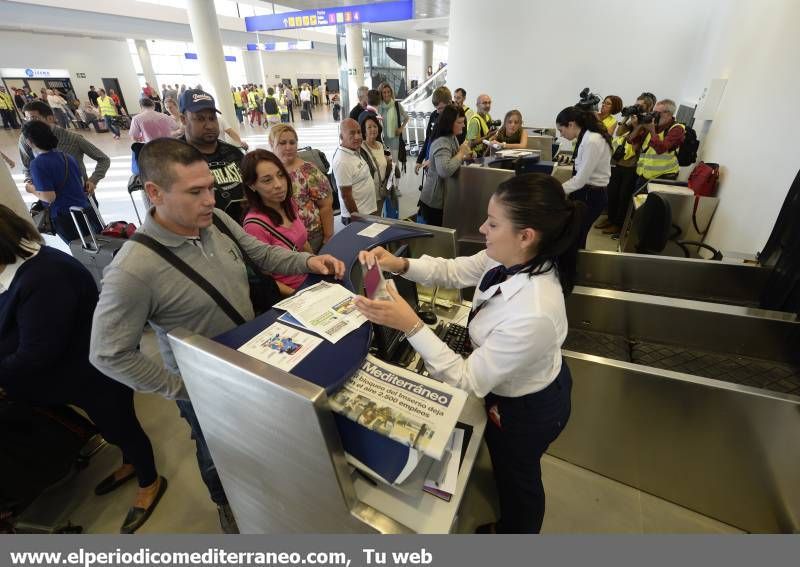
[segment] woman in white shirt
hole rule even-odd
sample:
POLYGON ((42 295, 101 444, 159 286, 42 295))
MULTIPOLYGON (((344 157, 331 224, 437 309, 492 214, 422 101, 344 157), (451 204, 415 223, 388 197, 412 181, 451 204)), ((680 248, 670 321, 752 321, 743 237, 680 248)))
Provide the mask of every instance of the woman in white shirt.
POLYGON ((399 259, 380 247, 360 253, 359 260, 370 266, 377 260, 381 267, 424 285, 457 288, 477 286, 467 328, 473 349, 466 359, 449 349, 398 294, 390 281, 391 302, 357 297, 358 309, 372 322, 403 331, 433 377, 484 398, 488 417, 486 439, 491 455, 500 502, 501 519, 496 523, 479 527, 478 533, 539 533, 543 519, 545 498, 541 478, 540 457, 565 427, 570 413, 571 377, 560 350, 568 329, 564 298, 573 288, 576 270, 577 244, 585 211, 582 202, 568 200, 558 181, 546 174, 528 174, 511 178, 499 186, 488 204, 488 217, 479 230, 486 236, 486 250, 470 257, 447 259, 424 256, 419 259, 399 259))
POLYGON ((375 184, 378 215, 382 214, 385 199, 390 196, 387 184, 390 178, 389 174, 392 166, 392 160, 389 152, 382 142, 382 128, 377 117, 369 113, 363 113, 359 120, 363 139, 361 153, 370 168, 375 184))
POLYGON ((69 119, 67 107, 68 104, 66 100, 55 91, 50 88, 47 92, 47 102, 50 106, 52 108, 55 119, 62 128, 68 128, 69 123, 69 119))
POLYGON ((607 187, 611 173, 611 163, 612 147, 611 138, 607 130, 598 120, 594 112, 586 112, 573 106, 560 111, 556 119, 557 128, 562 137, 575 142, 573 177, 563 184, 563 188, 571 200, 583 201, 586 205, 587 211, 579 242, 580 248, 585 248, 589 230, 608 204, 607 197, 607 187))

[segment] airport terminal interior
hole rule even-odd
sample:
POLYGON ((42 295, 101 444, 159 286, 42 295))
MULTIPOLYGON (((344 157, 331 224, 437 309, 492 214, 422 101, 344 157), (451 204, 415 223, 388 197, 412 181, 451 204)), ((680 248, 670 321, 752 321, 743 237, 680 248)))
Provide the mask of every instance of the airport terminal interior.
MULTIPOLYGON (((333 186, 333 233, 315 248, 310 229, 298 245, 270 236, 269 244, 341 259, 346 292, 373 297, 371 273, 359 266, 358 251, 380 246, 392 251, 415 278, 423 255, 453 258, 487 251, 485 220, 499 187, 546 176, 591 215, 576 261, 575 286, 562 307, 566 323, 560 359, 571 374, 571 414, 540 460, 546 505, 539 531, 545 534, 800 533, 800 255, 800 174, 792 118, 800 80, 794 70, 800 41, 791 23, 800 21, 800 4, 779 0, 768 10, 743 0, 609 2, 502 0, 491 5, 475 0, 115 0, 0 0, 0 203, 41 228, 43 242, 90 267, 104 305, 103 268, 130 255, 132 229, 159 216, 141 170, 158 161, 146 148, 168 135, 203 153, 213 174, 217 207, 250 190, 245 157, 231 179, 213 168, 226 160, 198 116, 219 116, 218 138, 239 158, 258 149, 275 152, 257 163, 292 176, 280 221, 303 226, 308 206, 322 219, 319 203, 306 195, 297 207, 300 183, 277 144, 293 132, 301 160, 315 164, 323 184, 333 186), (56 188, 39 186, 43 148, 30 149, 40 121, 50 124, 55 153, 82 157, 85 182, 105 158, 109 166, 93 188, 102 225, 115 224, 116 235, 82 236, 78 225, 47 234, 31 206, 56 188), (364 210, 353 163, 363 166, 370 190, 364 210), (165 134, 152 134, 166 117, 165 134)), ((464 287, 423 283, 393 286, 421 323, 403 331, 361 320, 334 342, 291 308, 273 308, 209 334, 178 324, 160 331, 153 301, 137 352, 159 368, 179 368, 214 462, 201 476, 201 450, 173 398, 152 386, 135 388, 135 412, 152 445, 158 474, 167 480, 135 533, 477 533, 500 529, 502 485, 483 434, 500 423, 470 382, 456 410, 415 430, 410 440, 378 431, 381 419, 354 416, 351 395, 374 362, 426 388, 459 388, 441 383, 424 349, 411 348, 413 334, 434 330, 466 370, 481 348, 471 323, 493 296, 476 305, 484 280, 464 287), (240 352, 275 324, 316 345, 286 366, 240 352), (223 484, 231 518, 209 496, 209 473, 223 484), (474 337, 457 345, 448 333, 460 329, 474 337)), ((121 450, 103 439, 82 408, 13 398, 10 373, 0 383, 0 455, 20 464, 5 471, 0 499, 0 533, 119 533, 124 518, 142 502, 135 479, 99 496, 95 488, 120 466, 121 450), (77 449, 38 484, 27 478, 25 467, 47 467, 50 444, 69 437, 77 449), (36 438, 20 415, 58 432, 36 438), (12 486, 25 480, 24 496, 12 486)), ((3 301, 14 290, 0 274, 0 361, 12 358, 3 301)), ((393 407, 392 425, 412 428, 399 405, 393 407)), ((386 268, 376 279, 411 282, 386 268)), ((270 348, 293 356, 292 343, 270 348)), ((210 243, 195 239, 207 261, 210 243)), ((311 274, 298 292, 321 279, 311 274)))

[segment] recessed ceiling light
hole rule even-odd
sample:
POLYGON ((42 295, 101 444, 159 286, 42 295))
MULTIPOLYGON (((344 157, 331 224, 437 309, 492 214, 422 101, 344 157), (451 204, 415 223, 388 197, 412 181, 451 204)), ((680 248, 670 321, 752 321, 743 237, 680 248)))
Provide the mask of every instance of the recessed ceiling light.
POLYGON ((426 13, 419 13, 419 16, 422 17, 426 17, 429 15, 426 13))

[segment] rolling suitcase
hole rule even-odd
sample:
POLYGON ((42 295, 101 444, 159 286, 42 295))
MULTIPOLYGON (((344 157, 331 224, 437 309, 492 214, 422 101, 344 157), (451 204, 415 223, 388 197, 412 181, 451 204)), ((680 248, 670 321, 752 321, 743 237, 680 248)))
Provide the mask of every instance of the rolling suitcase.
MULTIPOLYGON (((99 235, 95 235, 85 210, 80 207, 74 206, 70 208, 70 213, 79 235, 79 239, 71 241, 69 245, 71 254, 90 271, 100 290, 103 271, 111 262, 116 254, 126 241, 126 239, 99 235), (91 242, 87 243, 77 216, 78 212, 83 218, 83 223, 87 229, 91 242)), ((103 224, 102 219, 98 215, 98 220, 103 224)))
POLYGON ((300 112, 302 121, 303 120, 310 120, 310 116, 308 110, 304 109, 303 108, 300 112))

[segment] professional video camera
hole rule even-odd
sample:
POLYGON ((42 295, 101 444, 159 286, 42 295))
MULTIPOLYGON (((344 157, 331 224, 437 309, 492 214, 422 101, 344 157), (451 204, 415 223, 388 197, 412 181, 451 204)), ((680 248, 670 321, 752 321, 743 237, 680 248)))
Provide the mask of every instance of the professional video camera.
POLYGON ((585 87, 579 94, 580 100, 574 105, 578 108, 584 111, 597 111, 601 99, 599 96, 591 92, 589 87, 585 87))
POLYGON ((632 106, 625 107, 620 111, 622 116, 626 118, 632 116, 636 116, 639 123, 644 124, 652 122, 658 122, 661 113, 655 111, 647 113, 642 111, 641 107, 637 105, 630 105, 632 106))

